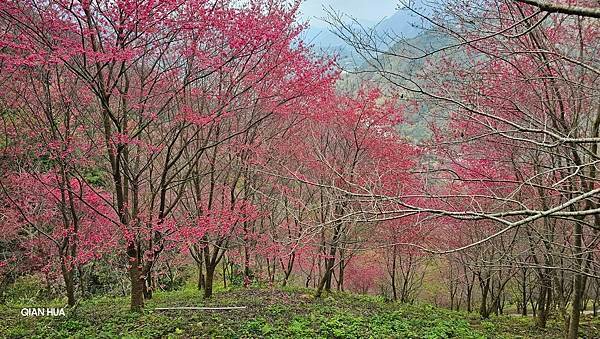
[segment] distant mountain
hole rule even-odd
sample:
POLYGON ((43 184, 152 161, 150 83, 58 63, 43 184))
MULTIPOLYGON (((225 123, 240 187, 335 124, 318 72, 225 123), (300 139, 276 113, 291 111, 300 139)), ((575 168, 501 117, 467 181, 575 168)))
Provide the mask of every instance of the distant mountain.
POLYGON ((374 27, 379 36, 391 35, 400 36, 406 38, 412 38, 418 35, 423 30, 419 28, 420 20, 413 14, 406 10, 399 10, 390 17, 384 19, 374 27))
POLYGON ((304 34, 303 40, 308 43, 313 45, 317 48, 327 51, 330 49, 336 50, 344 47, 348 45, 345 42, 333 33, 329 28, 323 27, 313 27, 311 26, 304 34))
MULTIPOLYGON (((355 91, 366 81, 377 84, 382 89, 389 94, 402 95, 400 100, 411 100, 411 93, 391 84, 390 80, 398 84, 403 84, 409 87, 414 87, 405 79, 412 79, 417 80, 422 75, 432 71, 429 67, 430 63, 434 64, 443 56, 458 60, 465 57, 463 53, 451 49, 443 53, 436 53, 426 58, 418 58, 419 56, 436 51, 441 48, 455 44, 455 40, 443 33, 433 30, 426 30, 411 38, 396 39, 394 43, 389 43, 389 50, 397 56, 384 55, 379 58, 377 65, 382 65, 388 73, 383 78, 367 61, 356 67, 357 73, 346 73, 336 86, 344 91, 355 91), (397 57, 403 55, 411 58, 397 57)), ((431 137, 429 126, 431 119, 431 108, 427 107, 426 103, 421 103, 421 111, 405 116, 405 122, 397 127, 402 135, 416 142, 420 142, 431 137)))
MULTIPOLYGON (((399 10, 391 16, 385 18, 379 22, 358 20, 358 23, 348 20, 349 25, 356 29, 364 28, 376 39, 378 44, 391 44, 398 36, 407 39, 416 37, 422 30, 418 28, 419 20, 410 12, 406 10, 399 10)), ((332 31, 333 28, 327 26, 323 23, 317 21, 304 33, 303 40, 312 45, 319 51, 329 54, 337 54, 340 58, 340 64, 345 67, 356 68, 362 64, 361 58, 353 57, 354 49, 332 31)))
MULTIPOLYGON (((453 39, 446 35, 430 29, 421 22, 420 18, 407 10, 399 10, 389 17, 385 18, 379 22, 352 24, 354 28, 365 28, 375 40, 380 50, 391 51, 395 54, 416 57, 454 43, 453 39)), ((339 55, 339 63, 345 70, 357 70, 359 73, 344 73, 337 86, 342 90, 351 92, 357 90, 364 81, 378 83, 382 89, 394 94, 401 94, 399 88, 390 85, 389 81, 383 78, 369 66, 368 62, 357 56, 353 48, 331 31, 330 27, 314 25, 305 32, 304 41, 312 45, 320 52, 339 55)), ((407 78, 413 78, 421 72, 427 72, 427 66, 424 59, 401 58, 390 56, 382 56, 378 62, 384 65, 386 69, 407 78)), ((402 135, 417 142, 428 139, 431 135, 426 116, 429 109, 424 106, 423 111, 406 117, 405 123, 401 124, 398 129, 402 135)), ((411 98, 411 93, 403 93, 402 100, 407 100, 411 98)), ((436 53, 428 61, 435 61, 439 57, 436 53)), ((404 83, 405 79, 399 78, 393 80, 398 83, 404 83)), ((462 57, 458 55, 454 57, 462 57)))

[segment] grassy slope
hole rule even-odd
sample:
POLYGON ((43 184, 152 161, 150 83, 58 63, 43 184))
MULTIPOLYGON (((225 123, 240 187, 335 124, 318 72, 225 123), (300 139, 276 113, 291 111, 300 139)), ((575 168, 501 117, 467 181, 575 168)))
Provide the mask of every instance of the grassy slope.
MULTIPOLYGON (((440 309, 425 305, 415 306, 386 303, 379 298, 336 293, 322 299, 313 299, 309 290, 287 289, 263 289, 253 288, 219 292, 208 302, 201 299, 198 292, 189 288, 182 291, 156 294, 155 298, 148 302, 145 314, 136 314, 128 312, 128 298, 98 298, 83 302, 74 310, 67 310, 67 317, 21 317, 19 307, 0 306, 0 332, 2 337, 78 337, 82 338, 93 337, 224 337, 228 338, 251 337, 268 337, 309 338, 325 337, 354 338, 386 338, 390 337, 407 338, 500 338, 531 337, 548 338, 560 337, 560 325, 552 322, 549 330, 541 332, 534 328, 530 318, 501 317, 488 321, 479 321, 476 316, 440 309), (154 307, 201 306, 247 306, 247 310, 217 311, 153 311, 154 307)), ((600 337, 600 323, 589 320, 584 320, 583 335, 589 338, 600 337)))

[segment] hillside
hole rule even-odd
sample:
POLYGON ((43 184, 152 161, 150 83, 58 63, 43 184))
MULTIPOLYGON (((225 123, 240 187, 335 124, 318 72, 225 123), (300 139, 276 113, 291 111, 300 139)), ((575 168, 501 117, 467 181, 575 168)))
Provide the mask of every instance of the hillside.
MULTIPOLYGON (((387 302, 378 297, 341 293, 333 293, 321 299, 313 299, 313 290, 260 288, 221 290, 209 302, 200 298, 200 293, 191 286, 183 290, 172 292, 160 292, 148 302, 144 314, 131 313, 128 309, 128 298, 99 298, 83 301, 72 310, 66 309, 66 317, 24 317, 20 315, 20 303, 0 307, 0 333, 6 338, 43 338, 90 337, 109 338, 124 337, 139 338, 166 337, 173 338, 206 337, 242 338, 255 337, 284 338, 507 338, 547 338, 560 337, 560 325, 553 321, 545 332, 535 328, 531 318, 511 317, 498 317, 485 321, 479 320, 477 316, 443 309, 427 305, 409 305, 387 302), (186 306, 247 306, 246 310, 206 311, 185 310, 157 311, 155 307, 181 307, 186 306)), ((600 322, 588 320, 583 321, 581 333, 590 338, 600 336, 600 322)))
POLYGON ((176 337, 377 338, 600 338, 600 58, 600 12, 588 0, 560 9, 524 0, 437 1, 425 0, 370 2, 362 0, 76 1, 0 1, 0 328, 0 338, 176 337), (312 20, 323 16, 332 28, 312 20))

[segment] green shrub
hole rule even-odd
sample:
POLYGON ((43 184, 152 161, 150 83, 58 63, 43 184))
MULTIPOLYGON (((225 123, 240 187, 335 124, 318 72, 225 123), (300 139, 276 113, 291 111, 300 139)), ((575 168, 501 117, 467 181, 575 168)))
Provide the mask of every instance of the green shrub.
POLYGON ((8 304, 21 305, 25 305, 29 306, 34 305, 39 302, 56 296, 57 292, 51 289, 49 291, 47 284, 38 276, 29 275, 17 278, 15 282, 7 287, 3 292, 2 299, 8 304))
POLYGON ((301 317, 295 317, 291 322, 287 329, 290 335, 295 338, 311 338, 315 336, 315 332, 312 327, 312 323, 309 318, 301 317))

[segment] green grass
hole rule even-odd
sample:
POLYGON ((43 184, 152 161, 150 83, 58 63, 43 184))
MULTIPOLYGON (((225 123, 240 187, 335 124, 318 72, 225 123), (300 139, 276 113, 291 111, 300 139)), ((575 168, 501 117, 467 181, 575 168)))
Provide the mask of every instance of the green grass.
MULTIPOLYGON (((548 331, 538 331, 529 318, 500 317, 485 321, 480 321, 476 315, 450 311, 426 305, 404 305, 386 302, 376 297, 338 293, 334 293, 319 299, 313 299, 311 290, 257 288, 221 290, 210 301, 203 300, 198 292, 190 287, 180 291, 156 293, 154 299, 147 301, 145 313, 139 314, 128 311, 128 298, 104 297, 83 301, 75 308, 66 310, 67 317, 21 317, 19 305, 0 306, 0 337, 62 338, 66 337, 83 338, 136 338, 141 337, 156 338, 160 337, 175 338, 205 337, 246 338, 253 337, 290 338, 505 338, 532 337, 547 338, 560 337, 560 324, 553 324, 548 331), (155 307, 171 307, 176 306, 247 306, 246 310, 214 311, 155 311, 155 307)), ((594 332, 594 323, 598 328, 600 324, 591 322, 582 330, 594 332)), ((600 332, 596 327, 595 332, 583 333, 590 338, 600 336, 600 332)))

